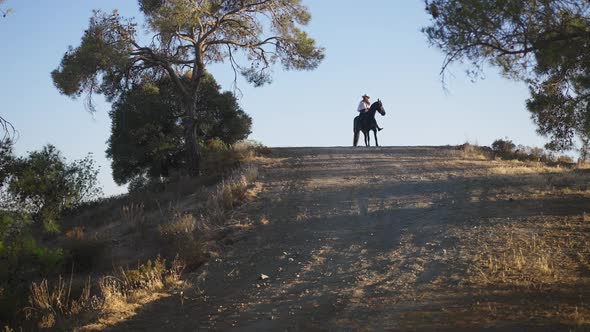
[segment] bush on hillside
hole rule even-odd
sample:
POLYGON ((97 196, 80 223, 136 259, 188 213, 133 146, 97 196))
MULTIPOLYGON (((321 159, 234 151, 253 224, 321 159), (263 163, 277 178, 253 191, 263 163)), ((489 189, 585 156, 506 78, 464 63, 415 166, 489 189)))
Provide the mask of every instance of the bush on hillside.
POLYGON ((228 173, 236 167, 239 163, 240 157, 230 146, 226 144, 220 139, 214 138, 201 143, 203 156, 201 169, 204 175, 215 176, 223 175, 228 173))
POLYGON ((39 151, 31 152, 28 157, 17 158, 11 161, 7 192, 14 203, 13 209, 31 214, 35 222, 43 225, 46 231, 55 232, 59 229, 58 221, 64 210, 74 208, 83 202, 98 197, 101 193, 97 178, 98 169, 90 155, 83 159, 68 163, 59 150, 52 145, 47 145, 39 151))
POLYGON ((498 156, 502 158, 503 159, 508 159, 512 158, 514 154, 514 150, 516 146, 512 141, 506 138, 507 139, 498 139, 493 142, 491 147, 496 156, 498 156))

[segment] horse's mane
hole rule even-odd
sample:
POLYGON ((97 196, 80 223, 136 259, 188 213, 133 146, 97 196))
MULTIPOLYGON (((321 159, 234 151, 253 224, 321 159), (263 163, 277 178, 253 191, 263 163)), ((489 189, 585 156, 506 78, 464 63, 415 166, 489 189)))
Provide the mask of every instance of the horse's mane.
POLYGON ((383 103, 379 100, 378 100, 373 103, 371 105, 370 109, 376 108, 380 106, 377 105, 383 103))

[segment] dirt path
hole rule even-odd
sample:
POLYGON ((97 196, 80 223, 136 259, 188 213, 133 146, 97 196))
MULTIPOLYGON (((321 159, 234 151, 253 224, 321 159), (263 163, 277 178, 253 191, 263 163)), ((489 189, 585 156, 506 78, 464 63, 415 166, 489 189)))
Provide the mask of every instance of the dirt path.
POLYGON ((478 226, 493 219, 496 224, 550 215, 558 219, 581 215, 590 202, 587 196, 575 196, 568 200, 547 196, 542 199, 527 198, 524 194, 530 191, 529 179, 520 175, 490 176, 493 163, 450 161, 449 152, 439 148, 294 148, 273 150, 273 158, 281 161, 261 170, 261 181, 264 187, 259 199, 244 206, 240 212, 254 221, 268 219, 268 225, 258 225, 230 248, 226 255, 209 263, 195 280, 198 290, 187 291, 184 302, 175 296, 152 303, 131 320, 115 326, 113 330, 187 331, 204 330, 425 330, 565 330, 586 325, 572 325, 550 314, 558 305, 587 309, 588 283, 568 288, 535 290, 526 287, 502 293, 502 285, 480 285, 472 281, 473 271, 465 254, 479 245, 474 242, 478 226), (270 279, 259 280, 260 274, 266 274, 270 279), (515 315, 501 315, 502 310, 515 315))

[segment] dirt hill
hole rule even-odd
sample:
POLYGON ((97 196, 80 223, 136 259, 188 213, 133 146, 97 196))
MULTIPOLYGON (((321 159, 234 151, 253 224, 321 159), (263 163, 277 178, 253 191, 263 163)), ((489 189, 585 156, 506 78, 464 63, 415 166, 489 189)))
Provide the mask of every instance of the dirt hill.
POLYGON ((586 169, 547 167, 542 164, 486 160, 447 148, 392 147, 388 148, 296 148, 274 149, 269 162, 260 168, 262 190, 257 199, 242 206, 237 210, 248 230, 225 249, 224 253, 187 277, 193 286, 189 290, 147 304, 137 315, 110 328, 116 331, 192 331, 204 329, 257 331, 266 330, 500 330, 504 331, 541 330, 590 330, 590 217, 584 213, 590 210, 590 174, 586 169))

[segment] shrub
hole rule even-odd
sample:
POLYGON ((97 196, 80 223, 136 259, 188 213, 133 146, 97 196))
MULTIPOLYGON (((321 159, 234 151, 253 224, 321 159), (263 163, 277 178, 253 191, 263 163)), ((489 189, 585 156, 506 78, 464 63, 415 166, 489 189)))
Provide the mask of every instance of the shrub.
POLYGON ((258 175, 258 169, 252 165, 248 165, 235 172, 232 176, 217 185, 209 197, 206 204, 206 217, 213 225, 221 225, 225 223, 227 218, 227 211, 231 210, 237 204, 243 201, 246 197, 250 183, 256 179, 258 175))
POLYGON ((208 238, 211 228, 207 221, 202 217, 197 219, 191 214, 176 214, 171 222, 160 226, 160 233, 171 245, 175 253, 191 268, 196 268, 206 261, 208 257, 208 253, 205 240, 208 238))
POLYGON ((0 212, 0 288, 2 292, 0 296, 0 321, 7 322, 16 318, 16 312, 26 304, 28 281, 38 277, 59 271, 64 261, 63 251, 59 249, 51 249, 40 246, 31 234, 30 225, 31 223, 25 214, 0 212))
POLYGON ((158 256, 154 261, 150 260, 143 264, 139 264, 136 269, 119 268, 113 276, 104 277, 102 283, 104 287, 112 293, 119 294, 126 296, 138 290, 157 291, 178 281, 181 273, 184 268, 184 263, 177 257, 168 268, 166 264, 166 260, 158 256))
POLYGON ((213 176, 221 176, 230 172, 238 165, 240 160, 239 155, 234 152, 235 151, 219 139, 215 138, 202 143, 202 148, 203 158, 201 167, 203 174, 213 176))
POLYGON ((57 223, 63 211, 67 209, 74 208, 84 201, 93 199, 101 195, 101 190, 97 185, 97 177, 98 171, 90 155, 81 160, 68 163, 59 150, 51 145, 47 145, 42 150, 31 152, 28 157, 15 159, 12 163, 8 192, 14 199, 18 210, 30 213, 37 222, 42 223, 47 232, 57 232, 59 228, 57 223))
POLYGON ((146 219, 144 212, 144 203, 129 203, 131 204, 124 205, 121 209, 121 214, 124 220, 128 222, 137 230, 143 233, 146 219))
POLYGON ((208 249, 207 244, 204 239, 196 236, 192 237, 183 236, 176 239, 173 244, 174 245, 174 249, 183 262, 185 262, 187 267, 191 269, 195 269, 197 268, 207 261, 210 255, 208 249))
POLYGON ((99 264, 107 247, 107 243, 96 236, 88 236, 81 227, 76 227, 66 232, 65 237, 61 244, 66 256, 66 265, 71 266, 74 271, 79 272, 85 272, 90 271, 98 264, 99 264))
POLYGON ((86 283, 77 299, 73 299, 72 286, 72 280, 68 283, 60 276, 55 285, 51 288, 46 278, 39 283, 33 282, 30 289, 29 302, 30 306, 24 309, 28 319, 33 319, 38 322, 38 328, 52 328, 58 326, 64 327, 68 318, 78 315, 85 311, 93 309, 97 303, 91 296, 91 291, 90 278, 86 283))
POLYGON ((546 159, 545 151, 542 148, 536 147, 534 147, 530 149, 529 153, 531 157, 534 161, 544 162, 548 161, 546 159))
POLYGON ((463 144, 458 146, 457 145, 457 150, 461 151, 462 157, 466 159, 488 159, 492 158, 491 148, 483 146, 479 146, 476 144, 472 144, 467 142, 463 144))
POLYGON ((508 159, 512 158, 514 154, 515 144, 510 140, 506 138, 507 139, 499 139, 495 140, 492 144, 492 149, 495 154, 500 157, 504 159, 508 159))
POLYGON ((33 271, 39 271, 45 273, 59 270, 64 260, 64 253, 61 248, 53 249, 41 246, 37 242, 32 235, 30 228, 31 223, 24 214, 1 212, 0 215, 0 260, 5 264, 0 271, 0 281, 4 281, 10 278, 17 279, 23 277, 23 274, 29 274, 33 271))
POLYGON ((556 161, 557 163, 568 164, 573 164, 574 162, 573 158, 569 157, 571 156, 564 155, 562 155, 558 157, 556 161))

